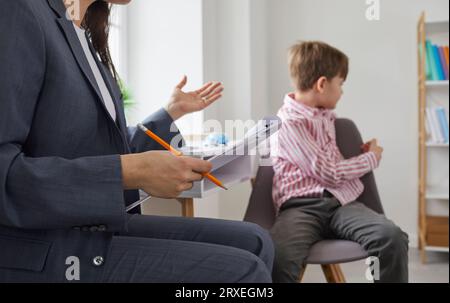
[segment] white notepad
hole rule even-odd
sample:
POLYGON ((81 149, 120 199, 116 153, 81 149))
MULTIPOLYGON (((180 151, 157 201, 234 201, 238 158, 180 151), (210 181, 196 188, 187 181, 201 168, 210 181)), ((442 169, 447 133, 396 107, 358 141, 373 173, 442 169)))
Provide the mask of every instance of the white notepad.
MULTIPOLYGON (((263 119, 253 128, 249 131, 242 140, 236 142, 224 148, 219 146, 216 150, 206 149, 202 154, 202 149, 195 149, 187 147, 180 151, 187 156, 191 156, 198 157, 211 162, 213 166, 211 173, 218 179, 228 188, 236 184, 249 180, 252 176, 252 155, 254 155, 251 151, 255 150, 257 146, 264 142, 277 132, 281 126, 281 119, 276 116, 271 116, 263 119)), ((190 190, 182 193, 179 198, 202 198, 212 193, 224 190, 218 187, 207 179, 194 183, 194 187, 190 190)))
MULTIPOLYGON (((228 188, 248 180, 252 179, 252 154, 249 152, 253 150, 259 145, 264 142, 277 132, 281 127, 282 122, 280 118, 276 116, 269 116, 259 121, 257 125, 248 132, 243 139, 225 147, 209 148, 204 149, 200 148, 186 147, 179 150, 186 156, 190 156, 200 158, 209 161, 213 164, 213 170, 210 172, 223 183, 228 188)), ((191 190, 183 192, 178 198, 202 198, 213 193, 224 190, 219 187, 208 180, 209 179, 205 179, 195 183, 191 190)), ((152 198, 150 196, 134 203, 125 209, 127 212, 152 198)))

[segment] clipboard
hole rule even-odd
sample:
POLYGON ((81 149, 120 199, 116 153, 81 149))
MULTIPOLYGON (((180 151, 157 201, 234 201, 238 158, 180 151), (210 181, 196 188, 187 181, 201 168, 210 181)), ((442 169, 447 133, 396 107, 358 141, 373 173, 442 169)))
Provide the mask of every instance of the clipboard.
MULTIPOLYGON (((188 147, 181 149, 184 155, 200 158, 211 162, 213 166, 212 173, 228 187, 230 187, 238 183, 248 180, 252 177, 252 157, 249 152, 256 148, 262 143, 278 132, 281 127, 282 123, 281 119, 277 116, 268 116, 259 121, 256 126, 249 130, 244 137, 244 138, 225 148, 220 148, 214 152, 209 151, 204 153, 200 150, 194 150, 188 147)), ((183 192, 178 198, 201 198, 214 192, 218 192, 220 189, 208 180, 204 180, 196 182, 191 190, 183 192)), ((128 212, 151 199, 151 195, 128 206, 125 210, 128 212)))
MULTIPOLYGON (((251 151, 255 149, 262 143, 269 139, 273 135, 278 132, 281 127, 282 123, 281 119, 277 116, 268 116, 261 120, 251 129, 247 132, 243 139, 238 141, 227 147, 223 148, 219 148, 217 153, 211 156, 210 152, 202 154, 197 151, 189 155, 189 150, 183 150, 183 154, 201 158, 210 162, 214 165, 211 173, 220 180, 225 186, 229 188, 236 184, 249 180, 253 177, 252 160, 252 156, 251 151)), ((196 182, 191 190, 182 193, 178 198, 202 198, 213 193, 221 191, 216 186, 207 180, 196 182)))
POLYGON ((240 156, 247 155, 251 150, 256 148, 262 143, 268 139, 274 134, 278 132, 281 127, 282 123, 281 119, 277 116, 268 116, 259 121, 256 126, 249 130, 246 134, 242 140, 238 141, 231 146, 224 149, 222 153, 216 155, 207 160, 213 164, 213 168, 212 172, 217 169, 235 160, 240 156))

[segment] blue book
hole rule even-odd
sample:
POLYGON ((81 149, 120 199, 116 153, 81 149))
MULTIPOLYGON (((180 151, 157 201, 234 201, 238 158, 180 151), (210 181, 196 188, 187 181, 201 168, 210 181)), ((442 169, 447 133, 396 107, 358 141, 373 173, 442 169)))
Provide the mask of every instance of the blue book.
POLYGON ((449 143, 449 124, 446 113, 444 108, 440 107, 436 109, 436 112, 438 117, 441 130, 442 134, 444 138, 445 143, 449 143))
POLYGON ((426 53, 430 67, 431 76, 429 80, 435 81, 439 80, 436 65, 434 58, 434 52, 433 47, 430 41, 428 39, 426 42, 426 53))
POLYGON ((423 49, 422 47, 423 46, 419 46, 420 59, 422 59, 423 54, 423 50, 424 48, 425 50, 425 80, 431 80, 432 74, 431 76, 431 71, 429 57, 427 53, 426 45, 423 49))
POLYGON ((426 44, 422 47, 420 44, 419 48, 420 58, 421 60, 423 55, 424 55, 425 63, 425 79, 427 80, 431 80, 432 78, 431 70, 430 65, 429 56, 426 49, 426 44), (425 54, 424 52, 425 50, 425 54))
POLYGON ((438 47, 438 51, 439 51, 441 65, 443 69, 444 75, 444 80, 449 80, 449 72, 447 64, 445 58, 444 52, 444 48, 442 47, 438 47))
POLYGON ((433 45, 433 55, 435 59, 434 60, 435 62, 438 75, 438 80, 442 80, 441 81, 445 80, 445 76, 444 74, 443 67, 440 61, 440 57, 438 47, 435 45, 433 45))

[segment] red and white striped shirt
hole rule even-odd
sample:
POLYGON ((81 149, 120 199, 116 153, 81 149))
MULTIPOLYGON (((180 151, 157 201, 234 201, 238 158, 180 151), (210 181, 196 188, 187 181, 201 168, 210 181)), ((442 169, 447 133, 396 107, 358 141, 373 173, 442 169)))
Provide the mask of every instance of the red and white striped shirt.
POLYGON ((332 110, 314 108, 301 104, 294 99, 294 94, 286 95, 284 103, 278 114, 283 123, 278 135, 277 144, 273 159, 273 166, 275 173, 273 184, 273 200, 278 210, 283 203, 293 198, 321 197, 326 189, 344 205, 354 201, 360 196, 364 189, 363 183, 358 179, 378 167, 379 163, 374 152, 364 153, 357 157, 345 160, 337 146, 335 125, 336 115, 332 110))

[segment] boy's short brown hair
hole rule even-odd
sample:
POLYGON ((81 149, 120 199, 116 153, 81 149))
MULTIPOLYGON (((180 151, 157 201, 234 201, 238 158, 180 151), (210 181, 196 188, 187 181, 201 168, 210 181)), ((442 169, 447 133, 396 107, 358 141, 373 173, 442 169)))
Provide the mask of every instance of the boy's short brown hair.
POLYGON ((337 76, 339 76, 346 79, 349 71, 349 59, 343 52, 325 43, 316 41, 309 41, 305 42, 300 42, 290 48, 289 53, 289 65, 291 77, 298 90, 303 91, 307 91, 313 88, 314 85, 319 78, 324 77, 330 80, 337 76))

